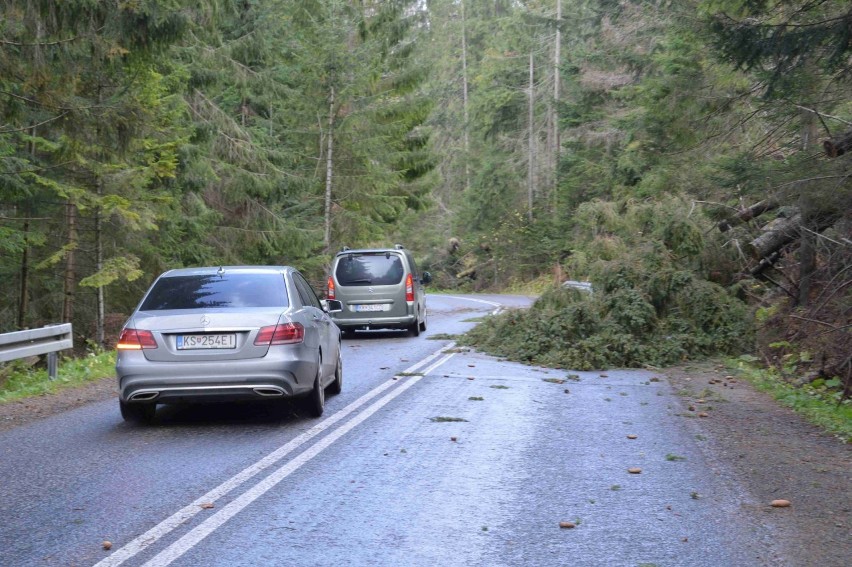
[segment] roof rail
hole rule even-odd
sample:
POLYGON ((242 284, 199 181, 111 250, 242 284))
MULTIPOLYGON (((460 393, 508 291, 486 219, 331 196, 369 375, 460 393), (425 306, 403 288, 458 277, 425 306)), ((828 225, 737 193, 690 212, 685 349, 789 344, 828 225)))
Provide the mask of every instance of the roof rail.
POLYGON ((400 250, 404 249, 404 246, 400 244, 395 244, 394 247, 395 249, 400 250))
POLYGON ((343 246, 342 249, 343 252, 351 250, 349 249, 351 248, 347 246, 343 246))

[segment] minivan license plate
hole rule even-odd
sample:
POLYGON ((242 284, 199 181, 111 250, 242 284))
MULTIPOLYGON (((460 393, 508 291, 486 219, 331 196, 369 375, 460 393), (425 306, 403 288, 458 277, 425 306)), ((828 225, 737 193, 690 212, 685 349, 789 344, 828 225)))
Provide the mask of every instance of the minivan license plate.
POLYGON ((356 306, 356 311, 361 312, 371 312, 384 311, 384 304, 361 304, 356 306))
POLYGON ((177 335, 177 350, 206 349, 232 349, 236 347, 236 341, 235 334, 203 334, 199 335, 177 335))

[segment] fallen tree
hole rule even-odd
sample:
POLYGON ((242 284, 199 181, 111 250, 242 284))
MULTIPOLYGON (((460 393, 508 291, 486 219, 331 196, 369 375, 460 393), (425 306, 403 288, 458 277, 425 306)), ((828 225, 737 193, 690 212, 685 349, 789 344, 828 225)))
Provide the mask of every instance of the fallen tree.
POLYGON ((767 212, 775 209, 779 207, 779 203, 773 199, 767 199, 745 208, 741 209, 731 218, 719 222, 717 226, 721 232, 725 232, 738 225, 753 219, 767 212))
POLYGON ((802 226, 802 217, 801 213, 797 213, 792 216, 785 218, 778 218, 772 221, 765 226, 762 233, 754 239, 747 245, 747 249, 754 258, 759 260, 767 258, 787 244, 795 240, 800 234, 802 226))

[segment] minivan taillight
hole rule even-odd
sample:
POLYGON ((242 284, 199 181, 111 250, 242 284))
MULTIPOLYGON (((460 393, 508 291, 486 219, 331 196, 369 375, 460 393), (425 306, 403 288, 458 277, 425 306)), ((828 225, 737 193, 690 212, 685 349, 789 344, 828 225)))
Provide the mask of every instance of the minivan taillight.
POLYGON ((414 289, 413 276, 410 272, 406 278, 405 282, 406 302, 414 302, 414 289))
POLYGON ((254 341, 254 345, 259 346, 265 346, 289 344, 300 343, 304 340, 304 327, 298 323, 285 323, 272 326, 267 326, 260 329, 254 341))
POLYGON ((153 349, 158 348, 157 343, 151 331, 145 330, 139 330, 131 328, 126 328, 121 331, 117 346, 117 350, 130 350, 153 349))
POLYGON ((335 299, 335 287, 332 275, 328 277, 327 292, 327 299, 335 299))

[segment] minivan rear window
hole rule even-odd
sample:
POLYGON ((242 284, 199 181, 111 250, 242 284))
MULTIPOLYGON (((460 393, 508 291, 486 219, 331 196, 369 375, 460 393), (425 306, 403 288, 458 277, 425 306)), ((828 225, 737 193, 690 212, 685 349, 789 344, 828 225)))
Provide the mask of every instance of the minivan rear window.
POLYGON ((398 284, 402 281, 404 270, 399 254, 381 253, 379 254, 347 254, 340 258, 337 264, 335 275, 339 285, 344 286, 391 285, 398 284))
POLYGON ((261 274, 227 273, 220 276, 219 274, 177 276, 160 278, 145 299, 140 310, 145 311, 192 309, 206 308, 288 307, 288 299, 283 275, 274 273, 261 274))

